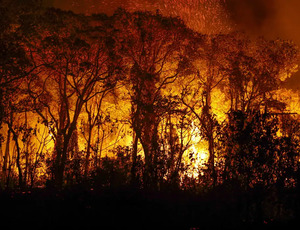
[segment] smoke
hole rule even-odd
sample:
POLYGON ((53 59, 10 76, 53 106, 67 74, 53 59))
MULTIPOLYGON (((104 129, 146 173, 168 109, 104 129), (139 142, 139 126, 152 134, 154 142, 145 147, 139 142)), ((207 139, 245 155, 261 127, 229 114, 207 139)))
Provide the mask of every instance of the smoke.
POLYGON ((255 34, 262 32, 268 26, 274 21, 276 8, 274 4, 274 0, 227 0, 224 5, 227 10, 230 17, 234 24, 240 29, 245 30, 250 33, 255 34))
MULTIPOLYGON (((277 36, 284 39, 293 40, 296 44, 300 49, 300 16, 299 12, 300 6, 300 1, 298 0, 278 0, 277 7, 277 14, 275 19, 276 23, 276 28, 272 28, 278 33, 277 36)), ((294 76, 287 81, 287 86, 290 88, 296 89, 300 92, 300 71, 298 71, 294 76)), ((300 59, 298 63, 299 68, 300 70, 300 59)))
POLYGON ((193 27, 200 27, 201 21, 206 20, 207 24, 210 23, 211 27, 217 26, 223 27, 235 25, 237 29, 243 30, 252 35, 262 35, 266 37, 275 38, 280 37, 280 38, 293 40, 300 45, 299 27, 300 23, 299 13, 300 5, 300 0, 44 0, 52 3, 56 7, 81 13, 101 13, 112 14, 119 6, 131 10, 149 10, 154 11, 159 8, 163 13, 175 16, 179 16, 185 19, 187 24, 193 25, 193 27), (223 25, 219 24, 224 21, 223 25))
POLYGON ((88 14, 93 13, 102 13, 111 14, 119 7, 125 7, 127 4, 128 0, 110 0, 112 1, 106 0, 54 0, 54 4, 53 2, 54 7, 60 8, 66 10, 70 10, 77 13, 84 13, 88 14))
POLYGON ((59 8, 66 10, 71 10, 77 13, 84 13, 88 14, 97 13, 104 13, 111 15, 119 6, 130 11, 149 11, 156 12, 158 9, 164 16, 178 16, 182 18, 189 27, 197 31, 205 33, 214 33, 227 32, 230 30, 231 26, 227 17, 226 11, 222 4, 223 0, 62 0, 51 0, 54 1, 53 6, 59 8))
MULTIPOLYGON (((242 30, 249 34, 251 36, 263 36, 270 39, 276 39, 278 38, 287 40, 291 40, 300 48, 300 13, 299 15, 300 4, 300 0, 225 0, 224 7, 227 11, 230 19, 237 29, 242 30)), ((295 74, 287 81, 287 87, 300 90, 300 72, 299 72, 295 74)))
POLYGON ((299 28, 300 22, 299 12, 300 6, 300 0, 231 0, 226 0, 224 5, 232 21, 237 27, 237 28, 245 31, 250 34, 267 36, 274 37, 280 37, 286 39, 291 39, 295 41, 300 43, 299 34, 296 28, 299 28))
MULTIPOLYGON (((293 40, 300 48, 300 0, 45 0, 53 3, 53 6, 67 10, 71 10, 80 13, 101 13, 112 14, 118 7, 122 7, 132 11, 137 10, 147 10, 154 11, 158 8, 164 15, 179 16, 184 19, 187 25, 200 32, 211 33, 225 32, 232 28, 244 31, 251 36, 263 36, 270 39, 275 39, 279 38, 289 40, 293 40)), ((300 71, 291 78, 289 85, 300 89, 300 71)))

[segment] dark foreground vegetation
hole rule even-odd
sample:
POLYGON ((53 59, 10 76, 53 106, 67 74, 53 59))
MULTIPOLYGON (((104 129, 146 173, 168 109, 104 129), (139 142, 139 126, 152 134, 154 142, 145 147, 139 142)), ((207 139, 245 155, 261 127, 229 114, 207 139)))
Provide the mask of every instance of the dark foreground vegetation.
POLYGON ((129 12, 119 8, 111 17, 103 14, 86 15, 35 6, 37 1, 31 0, 32 4, 20 6, 19 1, 2 1, 0 5, 1 16, 0 21, 0 202, 1 217, 8 228, 67 229, 212 229, 247 229, 289 227, 298 222, 300 215, 300 126, 296 94, 284 88, 284 82, 297 70, 298 48, 290 41, 277 40, 271 41, 264 38, 252 39, 239 32, 224 34, 202 34, 187 28, 180 18, 165 17, 158 12, 129 12), (200 154, 207 156, 206 162, 198 162, 200 154))
POLYGON ((8 192, 0 194, 1 209, 3 213, 1 217, 10 229, 29 227, 31 229, 51 229, 55 228, 68 229, 85 229, 89 228, 98 229, 214 229, 253 229, 296 228, 299 224, 299 211, 300 203, 298 191, 284 191, 280 195, 257 189, 246 193, 230 188, 217 188, 209 193, 197 195, 180 191, 148 192, 129 189, 89 189, 77 187, 58 191, 47 189, 36 189, 25 192, 8 192))

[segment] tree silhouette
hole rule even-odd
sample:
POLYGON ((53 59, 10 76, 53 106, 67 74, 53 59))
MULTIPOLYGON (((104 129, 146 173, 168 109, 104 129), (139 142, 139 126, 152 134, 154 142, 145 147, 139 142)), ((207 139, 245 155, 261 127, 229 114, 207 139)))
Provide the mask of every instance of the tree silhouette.
POLYGON ((239 42, 240 45, 237 50, 232 51, 229 59, 230 63, 229 67, 227 70, 229 74, 228 91, 231 103, 231 110, 251 111, 253 109, 260 110, 264 104, 265 108, 272 105, 280 105, 278 104, 272 103, 272 95, 279 86, 281 82, 288 78, 294 67, 297 54, 297 50, 292 43, 285 41, 271 41, 269 42, 261 38, 254 42, 243 38, 239 42))
POLYGON ((223 133, 222 144, 225 148, 225 162, 223 175, 224 181, 234 180, 238 180, 241 185, 246 189, 252 188, 260 184, 269 189, 273 185, 278 184, 281 189, 286 185, 283 183, 291 183, 295 178, 295 172, 297 171, 298 165, 296 158, 298 146, 291 136, 278 136, 279 126, 279 121, 276 115, 254 111, 251 117, 243 111, 236 111, 229 114, 229 119, 227 124, 223 133))
MULTIPOLYGON (((119 30, 117 40, 120 44, 120 53, 123 57, 124 63, 129 69, 129 76, 128 81, 131 87, 130 92, 132 103, 132 125, 138 139, 142 144, 145 156, 145 169, 144 180, 145 186, 153 186, 157 183, 158 169, 156 165, 160 154, 159 147, 158 127, 160 122, 160 118, 166 111, 165 105, 162 103, 162 89, 167 85, 173 83, 183 70, 180 65, 182 60, 181 55, 187 42, 187 36, 190 32, 186 29, 182 21, 165 18, 158 14, 143 13, 139 12, 131 14, 123 10, 119 10, 114 14, 115 28, 119 30)), ((136 147, 135 150, 133 158, 136 159, 136 147)))
MULTIPOLYGON (((86 16, 54 9, 23 7, 12 7, 5 14, 8 18, 1 18, 0 49, 0 88, 1 160, 1 186, 17 184, 21 187, 37 186, 51 179, 58 188, 79 184, 84 181, 85 185, 110 188, 132 185, 136 188, 155 189, 194 189, 193 191, 215 190, 236 184, 244 192, 277 190, 299 186, 298 149, 299 140, 297 115, 287 109, 292 107, 284 102, 278 94, 283 82, 296 70, 297 49, 292 42, 279 40, 254 39, 240 33, 216 34, 201 34, 187 28, 180 18, 165 17, 158 12, 128 12, 120 8, 111 17, 103 14, 86 16), (199 159, 207 153, 207 159, 199 159)), ((0 10, 4 11, 6 2, 1 5, 0 10)))
POLYGON ((28 80, 28 92, 35 106, 36 113, 42 118, 45 125, 49 127, 53 136, 55 142, 54 171, 55 180, 58 186, 62 186, 65 165, 68 155, 68 151, 69 143, 77 128, 77 122, 80 114, 85 103, 97 95, 102 93, 108 89, 114 87, 115 78, 113 74, 116 63, 112 61, 112 57, 105 45, 107 41, 107 35, 102 31, 96 32, 78 16, 66 14, 57 10, 48 10, 41 18, 35 37, 42 41, 34 41, 31 36, 28 41, 29 51, 34 63, 41 63, 42 67, 28 80), (72 27, 65 28, 64 23, 72 24, 72 27))
POLYGON ((193 63, 193 77, 191 81, 186 81, 186 83, 182 89, 181 96, 181 101, 191 112, 194 120, 201 131, 203 137, 208 141, 208 150, 209 154, 208 161, 208 168, 207 172, 212 175, 214 185, 216 184, 215 163, 215 148, 217 135, 217 131, 219 126, 216 116, 212 108, 212 95, 217 88, 221 88, 226 80, 226 67, 228 66, 227 55, 229 55, 228 47, 235 47, 237 43, 233 42, 234 34, 227 35, 213 35, 209 36, 197 35, 195 42, 196 44, 193 52, 194 52, 192 61, 193 63))
MULTIPOLYGON (((4 17, 1 22, 0 45, 1 49, 0 54, 0 128, 4 122, 7 126, 7 131, 5 151, 3 158, 2 170, 1 177, 2 177, 1 184, 4 185, 5 181, 9 181, 9 171, 7 175, 7 171, 9 168, 9 162, 12 157, 10 152, 11 138, 12 138, 15 144, 17 153, 16 159, 17 169, 18 167, 19 186, 23 187, 24 183, 23 179, 23 170, 21 164, 21 151, 19 142, 20 136, 19 138, 20 133, 28 131, 30 129, 23 128, 17 118, 21 114, 31 110, 30 106, 22 89, 23 83, 26 77, 28 77, 37 67, 32 65, 26 51, 26 47, 23 46, 23 35, 18 30, 16 26, 22 15, 30 13, 29 9, 27 9, 25 4, 24 9, 17 7, 12 7, 16 3, 12 3, 11 7, 8 7, 4 17), (17 13, 17 14, 14 18, 12 13, 17 13)), ((4 1, 0 6, 1 11, 4 11, 6 3, 4 1)), ((25 180, 26 180, 27 171, 25 166, 25 180)))

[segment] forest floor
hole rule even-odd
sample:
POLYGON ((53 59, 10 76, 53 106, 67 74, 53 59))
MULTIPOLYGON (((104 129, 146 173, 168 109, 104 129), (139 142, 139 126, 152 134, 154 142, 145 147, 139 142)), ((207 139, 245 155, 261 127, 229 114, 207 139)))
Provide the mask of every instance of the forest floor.
POLYGON ((28 229, 132 229, 149 229, 153 230, 162 229, 185 229, 189 230, 204 229, 271 229, 282 226, 286 228, 295 224, 298 222, 295 214, 290 218, 275 220, 264 218, 265 215, 257 209, 251 213, 251 209, 253 209, 253 203, 248 207, 241 197, 236 194, 233 196, 213 195, 197 195, 184 192, 149 192, 137 190, 125 189, 104 189, 100 190, 88 189, 73 189, 59 191, 44 189, 36 189, 24 192, 0 192, 0 206, 1 212, 0 219, 3 226, 9 226, 4 229, 18 229, 28 227, 28 229))

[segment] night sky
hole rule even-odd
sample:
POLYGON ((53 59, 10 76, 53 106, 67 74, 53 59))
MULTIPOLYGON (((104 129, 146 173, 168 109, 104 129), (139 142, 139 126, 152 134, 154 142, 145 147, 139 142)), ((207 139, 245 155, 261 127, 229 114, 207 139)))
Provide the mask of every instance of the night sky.
MULTIPOLYGON (((300 47, 300 0, 46 0, 48 5, 68 10, 74 11, 78 13, 99 13, 103 12, 107 14, 112 14, 119 6, 131 10, 149 10, 156 11, 158 8, 163 14, 167 14, 173 16, 179 16, 185 20, 188 26, 201 32, 206 32, 210 31, 217 32, 222 32, 222 27, 226 32, 229 28, 233 30, 239 29, 245 31, 251 36, 263 36, 271 39, 282 38, 280 39, 292 40, 300 47), (214 15, 209 15, 212 10, 214 15)), ((295 89, 300 89, 300 72, 298 72, 288 81, 288 85, 295 89)))

